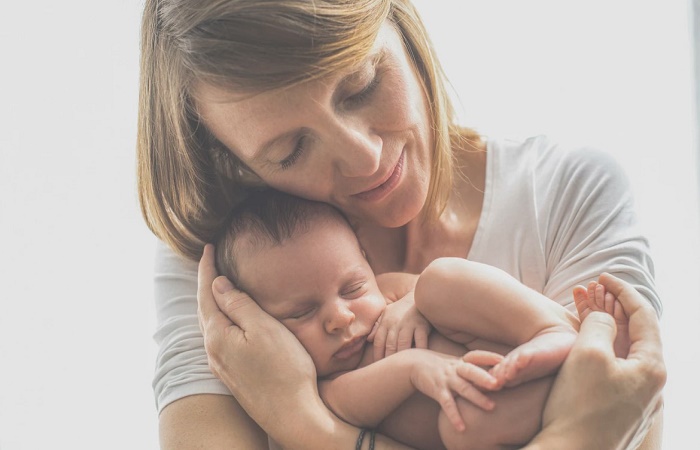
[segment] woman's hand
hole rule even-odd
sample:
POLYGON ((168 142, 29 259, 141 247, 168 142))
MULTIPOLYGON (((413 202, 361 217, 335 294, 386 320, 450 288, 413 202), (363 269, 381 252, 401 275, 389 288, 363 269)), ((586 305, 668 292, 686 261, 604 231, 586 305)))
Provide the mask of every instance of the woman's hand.
POLYGON ((615 319, 604 312, 592 312, 582 322, 579 336, 557 377, 548 399, 543 416, 543 429, 526 449, 548 449, 561 448, 578 449, 599 448, 612 449, 625 448, 637 431, 650 425, 653 415, 660 407, 660 392, 666 380, 666 371, 663 359, 659 327, 655 311, 645 299, 629 284, 608 274, 602 274, 599 281, 618 299, 629 318, 629 335, 631 343, 627 359, 616 358, 613 348, 616 332, 615 319))
POLYGON ((310 357, 292 333, 276 320, 267 314, 246 294, 238 290, 224 277, 217 277, 214 261, 214 247, 207 244, 199 264, 198 283, 198 299, 200 326, 203 334, 210 367, 213 373, 223 381, 246 411, 262 428, 283 442, 293 426, 289 421, 297 418, 302 421, 305 414, 329 413, 321 402, 317 391, 315 367, 310 357))

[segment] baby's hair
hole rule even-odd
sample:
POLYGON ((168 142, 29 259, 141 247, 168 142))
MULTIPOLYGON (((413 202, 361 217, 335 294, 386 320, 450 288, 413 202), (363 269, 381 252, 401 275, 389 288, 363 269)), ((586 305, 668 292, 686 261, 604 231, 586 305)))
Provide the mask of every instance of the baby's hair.
POLYGON ((216 253, 216 266, 219 273, 227 277, 241 288, 236 256, 241 250, 240 238, 245 238, 248 245, 256 248, 281 245, 289 238, 309 230, 312 222, 320 218, 343 221, 351 226, 344 215, 334 207, 325 203, 307 200, 271 189, 264 189, 252 193, 232 210, 215 239, 216 253))

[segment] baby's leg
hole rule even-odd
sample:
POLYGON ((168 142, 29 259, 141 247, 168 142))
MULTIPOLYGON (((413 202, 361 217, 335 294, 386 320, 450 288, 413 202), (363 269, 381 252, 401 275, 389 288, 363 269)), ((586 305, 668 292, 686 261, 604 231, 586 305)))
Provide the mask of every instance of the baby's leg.
POLYGON ((629 350, 630 342, 628 326, 629 320, 621 304, 614 295, 607 290, 605 283, 610 283, 615 281, 606 275, 601 275, 599 282, 593 281, 589 283, 587 288, 582 286, 578 286, 574 288, 574 296, 575 304, 581 320, 584 320, 591 312, 596 311, 606 312, 614 317, 617 327, 617 332, 614 347, 615 353, 617 357, 625 358, 629 350))
POLYGON ((458 258, 440 258, 429 265, 419 278, 415 292, 416 307, 433 325, 441 333, 453 340, 473 347, 480 340, 489 341, 515 347, 493 370, 494 375, 504 384, 511 386, 549 374, 557 370, 566 357, 575 339, 579 321, 563 307, 522 284, 506 273, 493 267, 458 258))
POLYGON ((521 383, 554 373, 563 363, 575 341, 576 334, 571 332, 559 329, 546 330, 536 335, 530 340, 516 347, 506 355, 502 361, 491 369, 491 374, 506 386, 515 386, 521 383))
POLYGON ((474 449, 485 450, 496 449, 500 450, 521 448, 525 444, 531 440, 541 427, 542 412, 553 381, 553 377, 545 377, 494 393, 488 394, 496 402, 496 408, 491 411, 485 411, 466 401, 458 399, 457 404, 467 428, 464 432, 458 432, 443 413, 440 412, 438 425, 442 441, 448 449, 474 449))

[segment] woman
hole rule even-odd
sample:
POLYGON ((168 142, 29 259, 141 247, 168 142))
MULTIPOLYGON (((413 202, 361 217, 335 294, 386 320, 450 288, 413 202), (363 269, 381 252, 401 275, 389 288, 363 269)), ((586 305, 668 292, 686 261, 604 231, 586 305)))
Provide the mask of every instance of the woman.
MULTIPOLYGON (((565 305, 571 304, 571 289, 607 270, 628 281, 658 309, 646 240, 637 233, 626 179, 618 167, 601 153, 583 149, 565 151, 541 137, 522 142, 483 140, 474 132, 455 125, 440 68, 417 13, 408 0, 316 1, 221 1, 147 0, 142 29, 142 76, 139 121, 139 192, 144 215, 151 229, 177 253, 196 261, 232 206, 245 195, 247 186, 264 184, 302 197, 332 203, 352 219, 374 270, 418 272, 438 256, 466 257, 502 268, 532 288, 565 305)), ((221 309, 239 321, 255 307, 230 310, 242 298, 212 291, 211 250, 205 252, 198 273, 203 342, 196 317, 194 267, 164 247, 159 250, 157 292, 160 352, 156 380, 163 446, 265 447, 265 431, 287 448, 344 448, 360 432, 331 415, 318 398, 312 364, 295 346, 279 350, 271 338, 285 332, 255 313, 262 335, 248 330, 239 341, 229 332, 231 323, 210 307, 216 295, 229 300, 221 309), (252 357, 260 352, 276 358, 252 357), (212 375, 206 359, 222 383, 212 375)), ((379 437, 376 449, 400 445, 379 437)), ((392 333, 388 333, 386 347, 401 347, 392 333)))

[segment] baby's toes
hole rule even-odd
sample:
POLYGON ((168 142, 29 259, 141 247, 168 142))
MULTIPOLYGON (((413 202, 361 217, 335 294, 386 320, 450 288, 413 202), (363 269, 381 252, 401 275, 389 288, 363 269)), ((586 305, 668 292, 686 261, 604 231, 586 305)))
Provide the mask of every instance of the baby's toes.
POLYGON ((605 298, 606 291, 603 285, 597 284, 594 291, 595 298, 595 302, 596 306, 599 311, 606 311, 605 298))
POLYGON ((589 308, 593 311, 599 311, 600 309, 596 301, 596 290, 598 283, 592 280, 588 285, 587 291, 588 295, 588 302, 589 308))
POLYGON ((588 294, 586 289, 582 286, 576 286, 573 291, 574 302, 579 316, 580 320, 584 320, 591 310, 588 305, 588 294))
MULTIPOLYGON (((614 316, 614 305, 616 301, 615 297, 612 293, 608 292, 604 292, 604 303, 605 311, 609 314, 614 316)), ((605 289, 603 286, 603 290, 605 291, 605 289)))

